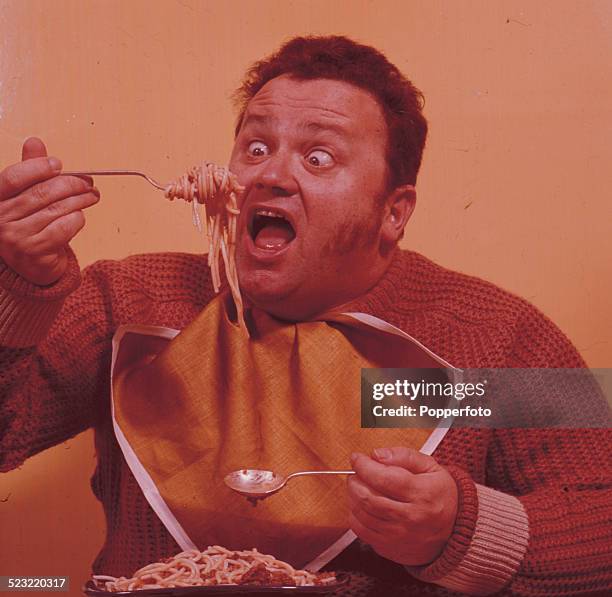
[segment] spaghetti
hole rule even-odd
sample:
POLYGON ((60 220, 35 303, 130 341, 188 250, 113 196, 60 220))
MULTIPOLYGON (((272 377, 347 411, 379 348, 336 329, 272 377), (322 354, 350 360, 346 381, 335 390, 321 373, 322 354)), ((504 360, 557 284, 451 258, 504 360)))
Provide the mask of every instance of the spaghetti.
POLYGON ((201 552, 197 550, 185 551, 163 561, 145 566, 136 572, 131 578, 100 575, 94 575, 93 580, 98 588, 111 592, 164 588, 220 585, 296 586, 330 585, 337 581, 334 573, 314 573, 304 570, 296 570, 287 563, 276 559, 272 556, 260 553, 255 549, 243 551, 232 551, 220 546, 212 546, 201 552))
POLYGON ((201 231, 202 223, 209 242, 208 262, 211 272, 214 289, 218 292, 221 285, 219 266, 220 257, 223 258, 227 279, 236 308, 240 327, 246 329, 243 313, 243 303, 240 292, 235 259, 237 232, 237 220, 240 212, 236 197, 245 190, 238 182, 236 176, 227 169, 211 163, 205 163, 201 166, 191 167, 185 174, 165 187, 165 196, 171 200, 179 198, 192 203, 194 222, 201 231), (202 205, 203 216, 201 219, 197 208, 198 204, 202 205))

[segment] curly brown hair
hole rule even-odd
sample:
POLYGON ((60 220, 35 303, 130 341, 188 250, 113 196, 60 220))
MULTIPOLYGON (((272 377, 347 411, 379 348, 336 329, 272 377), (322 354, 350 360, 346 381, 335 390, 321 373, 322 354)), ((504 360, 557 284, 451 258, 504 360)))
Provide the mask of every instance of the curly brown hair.
POLYGON ((369 46, 358 43, 344 36, 309 36, 294 38, 282 45, 277 52, 252 65, 245 75, 242 85, 234 94, 239 113, 235 134, 239 132, 247 104, 265 84, 276 77, 286 74, 299 79, 312 79, 321 78, 343 81, 354 85, 370 93, 382 107, 388 130, 387 158, 390 174, 389 187, 394 188, 403 184, 415 184, 421 161, 427 133, 427 122, 422 113, 424 102, 423 94, 380 52, 369 46))

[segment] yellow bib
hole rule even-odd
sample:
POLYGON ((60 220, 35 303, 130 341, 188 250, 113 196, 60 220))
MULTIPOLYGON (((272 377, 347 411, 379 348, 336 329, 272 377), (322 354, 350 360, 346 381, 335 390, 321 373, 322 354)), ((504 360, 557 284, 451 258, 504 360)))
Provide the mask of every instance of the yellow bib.
POLYGON ((250 338, 229 321, 223 297, 218 297, 182 333, 162 328, 122 327, 115 338, 112 379, 114 428, 125 456, 147 498, 180 545, 204 548, 215 543, 235 550, 255 547, 301 568, 342 538, 347 529, 346 480, 340 477, 314 476, 293 480, 281 492, 260 502, 256 507, 226 487, 222 479, 230 471, 247 468, 269 469, 285 475, 300 470, 350 469, 350 453, 356 451, 368 453, 376 447, 404 445, 420 450, 432 429, 361 429, 360 424, 360 368, 383 367, 441 367, 440 363, 416 343, 343 316, 335 320, 290 324, 256 311, 250 314, 250 338))

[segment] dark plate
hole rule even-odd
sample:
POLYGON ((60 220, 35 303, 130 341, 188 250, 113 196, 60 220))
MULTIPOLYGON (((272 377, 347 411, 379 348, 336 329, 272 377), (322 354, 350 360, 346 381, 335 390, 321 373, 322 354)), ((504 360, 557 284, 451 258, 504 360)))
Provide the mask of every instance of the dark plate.
POLYGON ((349 580, 349 575, 345 573, 337 573, 337 583, 326 585, 319 585, 299 587, 291 586, 228 585, 205 586, 199 587, 185 587, 138 590, 133 591, 113 592, 97 589, 92 581, 88 581, 83 588, 84 594, 93 597, 121 596, 128 597, 190 597, 220 595, 247 595, 290 594, 294 595, 321 594, 330 593, 346 585, 349 580))

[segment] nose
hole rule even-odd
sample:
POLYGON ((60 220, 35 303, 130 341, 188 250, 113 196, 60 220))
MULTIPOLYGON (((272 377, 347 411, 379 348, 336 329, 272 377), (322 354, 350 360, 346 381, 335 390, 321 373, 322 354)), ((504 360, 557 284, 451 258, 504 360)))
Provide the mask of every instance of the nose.
POLYGON ((255 187, 260 190, 265 190, 278 197, 286 197, 294 195, 297 191, 298 187, 292 162, 291 156, 285 153, 280 151, 269 156, 261 165, 257 172, 253 182, 255 187))

